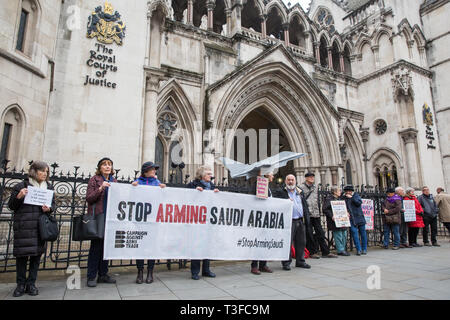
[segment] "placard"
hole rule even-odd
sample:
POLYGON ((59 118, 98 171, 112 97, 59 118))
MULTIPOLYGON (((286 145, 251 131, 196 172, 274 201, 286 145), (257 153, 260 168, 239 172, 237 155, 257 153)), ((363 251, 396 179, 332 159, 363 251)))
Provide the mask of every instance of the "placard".
POLYGON ((25 195, 24 204, 37 205, 41 206, 45 205, 48 207, 52 207, 52 200, 54 195, 54 191, 52 190, 37 188, 32 186, 28 186, 28 192, 26 196, 25 195))
POLYGON ((349 227, 351 226, 347 210, 345 201, 331 201, 331 204, 333 213, 334 221, 336 225, 337 228, 349 227))
POLYGON ((258 198, 267 199, 268 197, 269 179, 267 178, 258 176, 257 178, 256 193, 256 197, 258 198))
POLYGON ((365 229, 368 230, 374 230, 374 205, 373 200, 369 199, 362 199, 362 210, 366 221, 366 225, 365 229))
POLYGON ((414 200, 404 200, 403 203, 404 211, 405 209, 404 216, 405 222, 412 222, 416 221, 416 217, 415 202, 414 200))

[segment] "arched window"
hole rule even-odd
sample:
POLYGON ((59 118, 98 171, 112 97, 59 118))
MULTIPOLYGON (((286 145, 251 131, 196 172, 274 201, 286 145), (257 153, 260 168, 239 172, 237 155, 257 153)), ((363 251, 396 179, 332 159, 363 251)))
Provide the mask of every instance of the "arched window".
POLYGON ((193 22, 194 26, 199 27, 203 29, 207 29, 207 14, 206 0, 195 0, 193 6, 193 22))
POLYGON ((267 31, 267 36, 270 37, 274 37, 280 40, 284 40, 284 32, 282 26, 283 21, 282 20, 282 16, 278 8, 273 6, 268 14, 268 15, 266 23, 267 31))
POLYGON ((19 153, 22 139, 22 134, 24 126, 24 120, 22 115, 20 111, 17 107, 11 107, 5 114, 1 126, 0 131, 2 135, 1 139, 0 160, 0 167, 5 159, 10 160, 8 167, 15 167, 20 165, 19 160, 19 153))
POLYGON ((353 184, 352 173, 352 169, 350 161, 347 161, 346 163, 346 167, 345 171, 346 175, 346 184, 353 184))
POLYGON ((296 15, 291 21, 289 25, 289 42, 294 45, 304 48, 306 48, 306 43, 304 34, 305 30, 303 26, 300 21, 300 18, 296 15))
POLYGON ((183 181, 182 168, 180 168, 180 164, 184 163, 182 159, 183 155, 183 151, 182 146, 178 141, 173 141, 170 147, 169 154, 169 181, 175 183, 182 183, 183 181))
POLYGON ((187 5, 187 0, 172 0, 172 6, 174 13, 174 20, 181 22, 187 23, 187 9, 188 3, 187 5))
POLYGON ((39 7, 36 1, 32 0, 22 0, 21 9, 19 13, 17 30, 16 41, 16 50, 21 52, 30 57, 32 56, 33 50, 33 45, 36 38, 36 33, 38 29, 39 7))
POLYGON ((316 17, 315 21, 320 27, 321 28, 328 30, 330 34, 335 32, 334 20, 333 17, 329 11, 324 8, 321 8, 318 13, 316 17))
POLYGON ((351 65, 350 54, 350 50, 348 46, 345 46, 344 53, 344 57, 343 55, 344 61, 344 70, 345 74, 350 75, 351 77, 352 73, 351 65))
POLYGON ((323 36, 320 40, 320 65, 323 67, 328 67, 328 45, 326 40, 323 36))
POLYGON ((339 72, 341 71, 340 62, 340 51, 337 43, 336 40, 333 44, 332 49, 332 55, 333 69, 335 72, 339 72))
POLYGON ((375 177, 376 175, 376 180, 377 184, 380 189, 383 189, 383 179, 382 177, 380 168, 377 168, 376 170, 375 177))
POLYGON ((257 6, 255 2, 255 0, 248 0, 244 6, 241 15, 241 26, 247 29, 252 29, 257 32, 261 33, 262 32, 261 27, 261 16, 260 18, 261 13, 257 6))

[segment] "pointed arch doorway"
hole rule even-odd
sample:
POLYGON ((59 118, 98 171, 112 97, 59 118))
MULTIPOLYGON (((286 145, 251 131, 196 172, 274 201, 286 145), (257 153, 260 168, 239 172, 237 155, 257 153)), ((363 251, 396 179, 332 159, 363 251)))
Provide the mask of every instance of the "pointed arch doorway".
MULTIPOLYGON (((239 131, 245 135, 245 140, 234 136, 232 147, 232 159, 244 163, 249 164, 260 161, 284 151, 292 151, 290 144, 283 128, 271 113, 263 105, 252 110, 242 119, 237 128, 237 135, 239 131)), ((286 167, 280 168, 274 174, 274 179, 273 184, 282 184, 287 174, 295 174, 293 161, 289 161, 286 167)), ((236 181, 245 181, 245 178, 240 178, 236 181)), ((232 179, 228 174, 228 180, 232 179)))

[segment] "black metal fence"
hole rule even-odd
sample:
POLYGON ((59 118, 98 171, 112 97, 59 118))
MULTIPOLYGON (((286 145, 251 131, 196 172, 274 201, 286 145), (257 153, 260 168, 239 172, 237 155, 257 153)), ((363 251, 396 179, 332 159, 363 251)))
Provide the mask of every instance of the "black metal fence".
MULTIPOLYGON (((80 167, 74 167, 73 172, 58 172, 58 163, 51 164, 50 180, 55 190, 56 209, 54 215, 59 224, 60 234, 56 241, 47 243, 47 249, 40 266, 40 270, 65 270, 71 265, 77 265, 81 268, 87 268, 87 260, 90 243, 89 241, 72 241, 72 221, 74 216, 85 213, 87 207, 85 199, 88 182, 92 175, 85 175, 79 171, 80 167)), ((7 206, 10 194, 14 185, 24 180, 28 176, 24 171, 8 170, 6 160, 0 172, 0 273, 15 271, 15 259, 13 255, 13 224, 12 213, 7 206)), ((375 211, 374 222, 374 231, 368 231, 368 246, 378 246, 382 240, 381 204, 385 197, 384 193, 376 188, 356 186, 356 191, 361 193, 362 198, 373 199, 375 211)), ((230 181, 224 180, 218 185, 223 192, 248 193, 248 185, 242 181, 230 181)), ((177 265, 181 268, 186 267, 187 260, 158 260, 155 264, 165 264, 169 270, 173 264, 177 265)), ((134 260, 115 260, 110 262, 110 267, 124 267, 136 265, 134 260)), ((135 171, 134 177, 119 176, 120 170, 116 170, 116 177, 119 183, 130 183, 136 179, 139 171, 135 171)), ((330 193, 328 187, 319 186, 319 208, 326 196, 330 193)), ((322 221, 330 247, 333 247, 332 233, 326 229, 326 220, 323 216, 322 221)), ((167 187, 177 187, 182 188, 186 187, 188 175, 183 183, 167 183, 167 187)), ((273 191, 274 195, 281 191, 281 185, 274 185, 273 191)), ((440 225, 439 232, 441 236, 445 234, 445 228, 440 225)), ((351 246, 351 240, 347 244, 351 246)))

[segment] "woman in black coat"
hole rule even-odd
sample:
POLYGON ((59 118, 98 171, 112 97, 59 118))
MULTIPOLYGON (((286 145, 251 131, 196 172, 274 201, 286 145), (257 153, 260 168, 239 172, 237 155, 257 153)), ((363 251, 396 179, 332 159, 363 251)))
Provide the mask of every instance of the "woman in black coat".
POLYGON ((14 212, 13 219, 14 241, 13 255, 16 257, 17 287, 12 295, 16 297, 22 296, 25 292, 35 297, 39 292, 35 285, 40 262, 41 255, 45 252, 46 246, 46 242, 41 240, 39 236, 39 216, 42 214, 49 214, 55 211, 55 200, 53 196, 52 207, 25 204, 24 199, 28 192, 28 186, 31 186, 44 189, 53 190, 53 188, 48 182, 49 168, 46 162, 36 161, 32 163, 29 172, 29 178, 20 183, 15 186, 11 194, 8 205, 10 209, 14 212), (28 279, 26 276, 28 259, 30 262, 28 279))
MULTIPOLYGON (((197 169, 195 180, 194 180, 188 184, 187 188, 197 189, 198 191, 211 190, 215 192, 220 192, 212 182, 212 171, 210 167, 206 166, 202 166, 197 169)), ((210 270, 210 259, 205 259, 203 260, 191 260, 191 276, 193 280, 199 280, 200 265, 202 261, 202 276, 213 278, 217 276, 210 270)))

